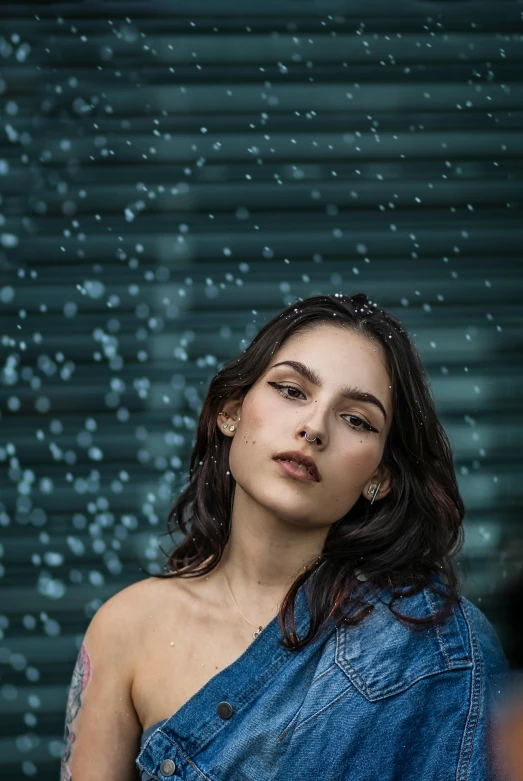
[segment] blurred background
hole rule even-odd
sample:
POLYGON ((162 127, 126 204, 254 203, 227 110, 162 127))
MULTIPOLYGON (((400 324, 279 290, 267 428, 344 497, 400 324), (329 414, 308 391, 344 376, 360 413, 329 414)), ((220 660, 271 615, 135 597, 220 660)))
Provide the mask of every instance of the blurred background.
POLYGON ((41 781, 58 779, 67 693, 76 657, 89 620, 109 596, 145 576, 139 566, 161 571, 168 509, 185 485, 198 414, 210 380, 222 364, 246 348, 261 326, 286 305, 315 293, 364 293, 404 322, 426 365, 440 417, 451 441, 460 489, 466 506, 465 544, 458 558, 464 593, 494 624, 513 670, 523 668, 521 627, 523 562, 522 500, 523 188, 523 31, 521 2, 347 2, 305 0, 133 2, 2 3, 0 17, 0 776, 7 781, 37 775, 41 781))

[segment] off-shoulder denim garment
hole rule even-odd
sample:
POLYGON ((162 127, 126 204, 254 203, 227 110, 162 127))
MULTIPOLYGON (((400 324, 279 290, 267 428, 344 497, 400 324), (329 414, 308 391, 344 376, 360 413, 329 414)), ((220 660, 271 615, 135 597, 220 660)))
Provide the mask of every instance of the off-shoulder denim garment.
MULTIPOLYGON (((214 676, 172 716, 145 731, 136 763, 142 780, 182 781, 490 781, 499 779, 489 752, 491 714, 495 710, 510 672, 495 630, 481 611, 463 596, 446 623, 418 634, 400 623, 384 603, 366 591, 366 599, 376 607, 357 627, 330 625, 312 644, 299 652, 286 651, 280 643, 282 637, 277 615, 235 662, 214 676)), ((424 616, 434 612, 442 599, 426 589, 417 596, 399 599, 394 606, 407 615, 424 616)), ((299 590, 296 602, 296 626, 300 637, 306 632, 310 618, 307 596, 309 581, 299 590)))

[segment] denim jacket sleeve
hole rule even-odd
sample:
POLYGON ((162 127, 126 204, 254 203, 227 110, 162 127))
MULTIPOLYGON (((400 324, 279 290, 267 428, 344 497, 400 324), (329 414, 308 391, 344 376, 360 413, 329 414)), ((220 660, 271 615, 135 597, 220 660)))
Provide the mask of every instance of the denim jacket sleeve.
POLYGON ((461 754, 463 773, 467 767, 468 774, 462 777, 471 781, 504 781, 504 772, 495 757, 493 748, 494 730, 497 716, 502 705, 509 677, 509 668, 497 635, 491 624, 480 610, 466 599, 462 598, 462 608, 467 621, 474 662, 473 674, 473 689, 461 754))

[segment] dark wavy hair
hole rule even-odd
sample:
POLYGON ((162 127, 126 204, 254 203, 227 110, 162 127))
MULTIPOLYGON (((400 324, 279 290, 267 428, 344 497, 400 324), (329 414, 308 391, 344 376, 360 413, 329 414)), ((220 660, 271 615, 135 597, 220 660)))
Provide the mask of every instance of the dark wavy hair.
POLYGON ((341 294, 311 296, 292 304, 265 324, 243 353, 224 364, 213 377, 201 410, 191 457, 188 483, 169 513, 166 534, 173 535, 179 528, 185 537, 169 553, 164 573, 146 573, 156 578, 193 577, 209 573, 219 563, 229 538, 235 481, 229 470, 229 451, 233 438, 222 436, 216 421, 223 404, 229 400, 241 401, 267 367, 272 356, 292 334, 314 330, 325 323, 350 330, 382 345, 391 384, 393 416, 381 462, 391 473, 391 489, 385 497, 372 505, 361 495, 348 512, 330 526, 321 555, 305 568, 293 583, 280 605, 279 622, 286 649, 299 650, 313 641, 332 616, 336 625, 360 623, 375 607, 362 597, 361 580, 380 599, 384 589, 392 595, 387 605, 400 622, 413 629, 423 629, 443 622, 459 599, 460 581, 452 557, 462 547, 464 506, 457 485, 450 444, 437 415, 427 376, 418 354, 400 321, 361 294, 349 296, 341 294), (439 609, 424 619, 406 615, 393 608, 398 599, 419 594, 425 587, 440 596, 439 609), (310 620, 308 633, 301 639, 296 634, 294 611, 297 592, 308 579, 310 620))

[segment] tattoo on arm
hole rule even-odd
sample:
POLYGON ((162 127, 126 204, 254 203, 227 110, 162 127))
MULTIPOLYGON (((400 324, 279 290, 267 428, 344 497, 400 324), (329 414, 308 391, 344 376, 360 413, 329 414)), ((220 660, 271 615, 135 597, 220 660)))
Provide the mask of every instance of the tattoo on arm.
POLYGON ((91 677, 91 666, 90 659, 84 644, 82 643, 77 659, 73 674, 67 702, 64 735, 65 745, 61 762, 61 770, 60 781, 72 781, 72 776, 68 764, 75 739, 75 734, 71 725, 79 712, 82 704, 82 695, 91 677))

